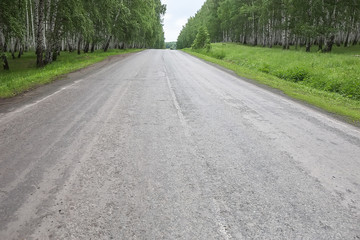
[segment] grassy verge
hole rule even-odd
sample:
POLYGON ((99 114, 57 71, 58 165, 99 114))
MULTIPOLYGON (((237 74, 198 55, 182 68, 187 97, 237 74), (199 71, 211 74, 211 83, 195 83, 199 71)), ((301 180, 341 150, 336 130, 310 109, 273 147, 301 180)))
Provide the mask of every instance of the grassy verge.
POLYGON ((335 48, 334 53, 328 54, 321 54, 316 52, 310 53, 305 53, 303 49, 286 51, 278 48, 268 49, 270 48, 253 47, 231 44, 220 44, 213 44, 211 52, 201 51, 193 51, 190 49, 185 49, 184 51, 208 61, 232 70, 240 76, 255 80, 261 83, 280 90, 289 96, 306 102, 321 108, 331 113, 343 116, 347 119, 352 122, 360 123, 360 56, 360 47, 356 46, 351 48, 344 49, 340 48, 335 48))
POLYGON ((6 98, 14 96, 33 88, 50 82, 60 76, 88 66, 101 61, 110 56, 139 51, 138 49, 130 49, 128 50, 109 50, 108 52, 98 51, 94 53, 83 54, 79 55, 75 52, 71 53, 67 52, 62 52, 57 61, 50 64, 41 69, 36 69, 36 57, 34 52, 27 52, 19 59, 9 59, 10 71, 0 70, 0 98, 6 98))

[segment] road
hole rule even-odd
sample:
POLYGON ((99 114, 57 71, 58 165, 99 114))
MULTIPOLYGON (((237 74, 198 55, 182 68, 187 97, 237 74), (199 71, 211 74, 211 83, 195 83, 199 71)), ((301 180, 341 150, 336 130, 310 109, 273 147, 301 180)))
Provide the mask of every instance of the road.
POLYGON ((162 50, 148 50, 127 57, 110 61, 102 67, 85 73, 79 72, 62 81, 39 89, 20 98, 3 103, 0 107, 0 239, 360 239, 360 130, 315 109, 290 99, 278 93, 239 78, 230 72, 178 51, 162 50))

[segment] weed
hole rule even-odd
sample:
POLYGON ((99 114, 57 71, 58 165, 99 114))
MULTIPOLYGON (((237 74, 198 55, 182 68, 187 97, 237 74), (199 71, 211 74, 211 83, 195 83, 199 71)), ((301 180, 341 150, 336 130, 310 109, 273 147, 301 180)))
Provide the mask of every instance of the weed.
MULTIPOLYGON (((274 75, 282 79, 293 82, 300 82, 310 77, 310 73, 308 71, 304 69, 299 67, 294 67, 296 68, 292 68, 280 71, 276 71, 275 70, 274 75)), ((268 73, 270 73, 269 71, 268 73)))

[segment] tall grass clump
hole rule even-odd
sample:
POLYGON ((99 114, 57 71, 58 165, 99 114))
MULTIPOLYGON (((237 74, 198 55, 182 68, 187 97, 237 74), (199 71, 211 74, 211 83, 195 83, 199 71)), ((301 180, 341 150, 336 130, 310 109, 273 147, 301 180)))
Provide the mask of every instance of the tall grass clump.
POLYGON ((214 58, 222 60, 223 59, 226 57, 226 52, 224 50, 218 49, 213 49, 211 48, 210 50, 204 49, 196 49, 191 51, 197 52, 197 53, 206 55, 214 58))
POLYGON ((360 100, 360 57, 357 56, 360 54, 360 47, 358 46, 347 48, 342 52, 340 47, 335 49, 333 53, 324 54, 315 52, 311 53, 307 53, 302 49, 293 49, 289 51, 285 51, 279 48, 275 48, 271 49, 267 48, 246 46, 234 44, 222 44, 218 43, 212 45, 211 51, 201 53, 208 56, 226 61, 261 72, 271 75, 284 80, 297 83, 321 90, 341 94, 342 96, 357 100, 360 100))

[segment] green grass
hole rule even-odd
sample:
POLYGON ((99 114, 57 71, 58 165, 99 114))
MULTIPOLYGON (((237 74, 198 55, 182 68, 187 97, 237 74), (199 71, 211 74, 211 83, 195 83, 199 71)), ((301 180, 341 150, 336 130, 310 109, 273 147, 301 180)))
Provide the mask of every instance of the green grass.
POLYGON ((106 53, 100 50, 93 53, 83 54, 79 55, 75 52, 71 53, 67 52, 62 52, 57 61, 54 62, 40 69, 36 69, 36 57, 34 52, 27 52, 19 59, 14 59, 9 58, 10 71, 5 71, 0 68, 0 98, 6 98, 14 96, 33 88, 50 82, 54 80, 60 76, 74 71, 88 66, 101 61, 110 56, 139 51, 139 49, 130 49, 128 50, 110 50, 106 53))
POLYGON ((212 49, 209 53, 203 50, 195 52, 190 49, 185 49, 184 51, 206 60, 217 64, 232 70, 240 76, 256 80, 271 87, 282 90, 286 94, 297 99, 302 100, 333 113, 347 117, 350 121, 360 122, 360 56, 360 46, 355 46, 348 48, 335 47, 333 53, 325 54, 316 52, 306 53, 304 48, 285 51, 280 48, 271 48, 253 47, 234 44, 226 44, 218 43, 212 45, 212 49))

